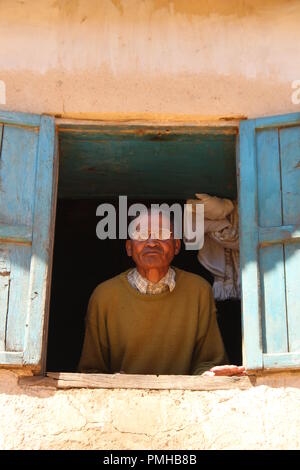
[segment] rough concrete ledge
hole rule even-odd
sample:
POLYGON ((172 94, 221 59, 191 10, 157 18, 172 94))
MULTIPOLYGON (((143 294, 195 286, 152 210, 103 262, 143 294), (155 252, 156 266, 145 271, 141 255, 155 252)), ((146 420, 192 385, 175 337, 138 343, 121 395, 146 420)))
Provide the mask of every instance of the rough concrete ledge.
MULTIPOLYGON (((63 381, 64 374, 58 374, 58 378, 31 376, 31 385, 25 386, 24 370, 0 370, 0 448, 4 450, 19 449, 89 449, 93 450, 178 449, 196 450, 231 449, 300 449, 300 371, 287 371, 256 376, 255 386, 250 386, 247 390, 236 388, 213 390, 174 389, 146 390, 109 388, 86 388, 81 385, 68 389, 56 389, 56 382, 63 381), (20 387, 19 380, 24 383, 20 387)), ((230 384, 243 382, 249 377, 229 378, 206 378, 206 384, 214 380, 215 387, 221 381, 224 387, 230 384)), ((155 377, 156 387, 160 380, 171 379, 167 376, 155 377)), ((202 377, 190 377, 203 385, 202 377)), ((116 375, 116 380, 129 378, 116 375)), ((182 377, 187 382, 190 376, 182 377)), ((139 376, 141 381, 146 376, 139 376)))

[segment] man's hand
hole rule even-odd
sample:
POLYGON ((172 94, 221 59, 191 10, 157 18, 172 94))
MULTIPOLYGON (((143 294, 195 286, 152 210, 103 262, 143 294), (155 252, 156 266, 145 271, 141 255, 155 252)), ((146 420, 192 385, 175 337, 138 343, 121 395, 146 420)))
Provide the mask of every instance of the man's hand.
POLYGON ((244 366, 228 365, 223 365, 221 366, 216 366, 207 371, 202 374, 204 376, 211 376, 209 377, 218 376, 243 376, 247 375, 246 371, 244 366))

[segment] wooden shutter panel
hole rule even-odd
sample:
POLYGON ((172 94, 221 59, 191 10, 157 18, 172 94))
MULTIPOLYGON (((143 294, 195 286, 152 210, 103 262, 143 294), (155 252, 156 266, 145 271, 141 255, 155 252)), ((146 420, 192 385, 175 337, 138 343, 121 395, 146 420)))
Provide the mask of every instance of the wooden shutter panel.
POLYGON ((244 359, 248 369, 300 367, 300 113, 288 115, 245 121, 240 124, 238 160, 239 170, 239 187, 242 288, 242 311, 244 342, 244 359))
POLYGON ((55 157, 55 125, 53 117, 15 113, 8 113, 0 112, 0 271, 0 365, 29 365, 37 368, 41 366, 43 338, 47 324, 47 309, 53 236, 56 189, 57 165, 55 157))

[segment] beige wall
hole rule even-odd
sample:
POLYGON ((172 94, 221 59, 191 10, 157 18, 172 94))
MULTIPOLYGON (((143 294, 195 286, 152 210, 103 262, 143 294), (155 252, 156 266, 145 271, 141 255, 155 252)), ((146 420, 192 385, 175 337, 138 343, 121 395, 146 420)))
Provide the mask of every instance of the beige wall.
POLYGON ((6 83, 6 105, 1 104, 0 109, 19 110, 28 112, 75 113, 123 113, 146 117, 159 113, 168 117, 180 114, 193 115, 238 115, 255 116, 300 111, 300 106, 291 102, 292 82, 300 78, 300 0, 188 0, 42 0, 1 0, 0 5, 0 79, 6 83))
POLYGON ((258 386, 245 390, 221 390, 213 392, 181 391, 162 391, 81 389, 64 391, 37 387, 20 387, 17 382, 17 375, 11 371, 0 370, 0 449, 217 449, 300 449, 300 373, 286 373, 266 378, 258 379, 258 386))
MULTIPOLYGON (((238 115, 255 116, 300 111, 300 106, 292 103, 292 81, 300 79, 300 2, 296 0, 233 1, 215 0, 101 0, 0 0, 0 90, 3 103, 4 83, 6 88, 6 102, 0 109, 63 114, 82 114, 87 117, 115 117, 177 119, 182 114, 187 121, 206 116, 221 116, 238 115)), ((300 448, 300 373, 287 374, 261 379, 258 386, 245 391, 236 390, 209 392, 97 390, 62 390, 18 387, 15 371, 0 371, 0 449, 53 448, 130 449, 189 449, 300 448)))

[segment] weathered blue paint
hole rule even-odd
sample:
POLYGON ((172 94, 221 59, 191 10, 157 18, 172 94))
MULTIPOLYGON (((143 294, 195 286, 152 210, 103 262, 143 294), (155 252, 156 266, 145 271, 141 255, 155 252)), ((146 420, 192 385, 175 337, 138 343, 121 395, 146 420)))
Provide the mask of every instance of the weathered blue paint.
POLYGON ((1 154, 2 143, 3 131, 3 125, 4 124, 0 123, 0 156, 1 154))
POLYGON ((125 194, 132 198, 183 199, 194 197, 195 192, 204 192, 232 198, 236 197, 235 143, 237 128, 222 128, 172 127, 168 128, 139 126, 115 127, 98 126, 98 128, 90 127, 59 128, 60 162, 59 196, 63 198, 113 198, 121 194, 125 194))
POLYGON ((296 244, 285 244, 285 259, 286 281, 286 293, 288 329, 289 351, 293 352, 300 351, 300 290, 299 286, 300 282, 300 242, 296 244))
POLYGON ((288 352, 288 339, 286 315, 285 276, 285 268, 283 260, 283 244, 277 244, 272 246, 267 246, 259 249, 259 264, 260 276, 261 304, 262 331, 264 351, 269 353, 288 352))
POLYGON ((279 130, 280 151, 281 161, 282 199, 283 224, 296 224, 300 225, 300 203, 299 205, 300 197, 300 126, 295 127, 285 128, 279 130))
POLYGON ((10 276, 10 289, 7 316, 5 346, 5 351, 24 351, 24 338, 28 304, 28 297, 29 279, 31 252, 31 245, 17 245, 10 243, 9 248, 11 269, 10 276))
POLYGON ((293 126, 294 124, 298 124, 300 119, 300 113, 298 112, 296 113, 291 113, 283 115, 266 116, 255 120, 255 125, 256 129, 276 127, 277 128, 282 127, 293 126))
POLYGON ((290 353, 268 354, 264 354, 264 367, 267 368, 276 368, 280 369, 289 368, 299 368, 300 366, 300 355, 299 351, 298 353, 288 352, 290 353))
POLYGON ((257 159, 258 198, 258 223, 260 227, 267 227, 282 226, 281 199, 280 163, 278 140, 278 133, 277 129, 264 129, 256 133, 256 146, 258 154, 257 159))
POLYGON ((54 162, 55 150, 55 124, 54 119, 48 116, 42 116, 39 135, 39 141, 36 172, 32 250, 30 272, 29 298, 27 316, 24 355, 24 364, 38 364, 42 358, 42 351, 44 332, 45 316, 48 315, 47 308, 48 310, 50 283, 50 261, 52 257, 52 249, 56 200, 57 166, 54 162))
POLYGON ((272 117, 242 122, 240 126, 240 220, 242 287, 242 312, 244 336, 245 363, 250 370, 265 367, 293 367, 300 366, 300 348, 300 291, 299 287, 300 239, 300 113, 289 115, 272 117))
POLYGON ((28 298, 28 274, 30 267, 31 247, 27 245, 17 244, 20 233, 19 226, 32 227, 35 179, 37 149, 39 136, 37 128, 20 126, 20 116, 14 120, 19 122, 14 126, 10 121, 8 125, 4 124, 1 152, 0 181, 1 194, 0 201, 0 206, 1 240, 1 247, 7 247, 10 261, 9 290, 7 302, 4 338, 5 344, 5 351, 24 351, 24 339, 27 310, 27 301, 23 300, 28 298))
POLYGON ((38 129, 27 127, 8 125, 4 125, 1 156, 0 185, 1 185, 0 212, 0 222, 9 225, 25 225, 32 226, 34 191, 35 168, 38 142, 38 129))
POLYGON ((0 160, 0 187, 1 191, 0 206, 0 287, 0 364, 27 364, 39 367, 41 360, 41 347, 49 282, 49 259, 51 255, 51 244, 53 236, 53 225, 52 221, 55 193, 53 183, 55 175, 54 155, 55 127, 54 118, 1 112, 3 133, 0 160))
POLYGON ((11 365, 13 366, 18 365, 22 366, 23 364, 23 353, 21 352, 1 352, 0 350, 0 364, 11 365))
POLYGON ((260 244, 278 243, 284 240, 288 241, 293 242, 293 240, 297 241, 300 237, 300 226, 292 225, 288 225, 286 226, 284 225, 280 227, 259 227, 259 240, 260 244))
POLYGON ((0 111, 0 122, 4 124, 8 124, 21 125, 22 127, 26 126, 33 127, 39 127, 41 118, 41 116, 37 114, 21 113, 12 112, 0 111))
POLYGON ((242 291, 242 315, 243 335, 244 339, 243 344, 243 357, 245 365, 249 368, 256 369, 262 368, 262 351, 261 330, 260 307, 260 293, 258 289, 259 282, 258 259, 258 225, 257 220, 258 216, 257 211, 257 170, 255 136, 255 121, 246 121, 240 123, 239 150, 239 201, 240 223, 240 256, 242 291))
POLYGON ((32 227, 25 225, 10 225, 0 224, 0 242, 5 242, 9 243, 10 242, 26 244, 31 244, 32 240, 32 227))
POLYGON ((5 338, 7 317, 8 303, 10 283, 10 274, 11 270, 10 265, 9 253, 7 249, 0 248, 0 310, 0 351, 5 351, 5 338))

